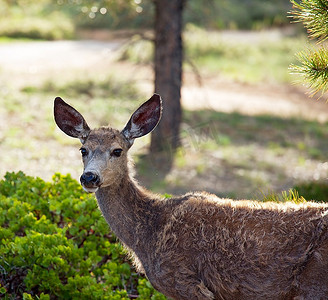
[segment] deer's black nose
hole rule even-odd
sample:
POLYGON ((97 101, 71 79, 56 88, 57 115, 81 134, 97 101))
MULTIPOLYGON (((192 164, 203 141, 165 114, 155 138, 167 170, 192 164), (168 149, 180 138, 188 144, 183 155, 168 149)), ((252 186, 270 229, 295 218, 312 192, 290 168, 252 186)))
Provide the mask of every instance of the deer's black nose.
POLYGON ((94 173, 90 172, 86 172, 81 175, 80 180, 81 184, 88 187, 95 186, 96 186, 100 183, 100 179, 98 175, 94 173))

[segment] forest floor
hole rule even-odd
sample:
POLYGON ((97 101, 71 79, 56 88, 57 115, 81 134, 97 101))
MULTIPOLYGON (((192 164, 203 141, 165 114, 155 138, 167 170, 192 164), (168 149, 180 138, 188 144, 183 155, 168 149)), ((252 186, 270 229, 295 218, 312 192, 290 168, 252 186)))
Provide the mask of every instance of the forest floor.
MULTIPOLYGON (((145 182, 147 186, 161 192, 173 193, 204 189, 215 193, 239 198, 254 195, 260 191, 278 190, 288 189, 298 182, 322 179, 327 178, 328 168, 325 144, 318 145, 319 141, 309 143, 315 143, 311 149, 318 148, 320 153, 309 158, 305 152, 309 149, 304 144, 302 139, 311 139, 311 130, 298 136, 296 148, 303 151, 301 156, 288 147, 282 153, 275 148, 282 141, 275 138, 283 131, 291 131, 290 125, 303 123, 308 129, 314 122, 318 128, 328 121, 328 104, 322 99, 309 98, 304 87, 297 85, 270 83, 249 84, 228 79, 218 75, 200 73, 201 81, 191 70, 184 72, 182 94, 182 103, 187 116, 187 125, 183 125, 185 150, 178 154, 177 161, 170 172, 163 178, 155 172, 147 176, 142 170, 142 163, 136 164, 140 170, 140 180, 145 182), (209 122, 226 138, 217 143, 206 142, 207 147, 197 145, 197 139, 190 138, 194 132, 195 126, 203 122, 202 116, 210 114, 209 122), (247 128, 258 137, 249 137, 246 141, 242 134, 247 128), (235 128, 228 127, 224 133, 225 124, 237 124, 235 128), (159 176, 155 184, 150 177, 159 176), (286 127, 279 128, 278 123, 284 123, 286 127), (222 118, 221 122, 215 123, 216 118, 222 118), (263 123, 264 132, 258 128, 263 123), (268 138, 267 144, 261 143, 268 138), (255 122, 256 130, 251 126, 255 122), (231 147, 237 143, 240 147, 231 147), (223 149, 212 149, 216 146, 223 149), (199 117, 199 123, 194 122, 199 117), (200 157, 204 154, 209 157, 200 157), (164 180, 165 184, 159 182, 164 180)), ((119 77, 130 78, 145 95, 151 95, 153 91, 153 74, 151 66, 139 65, 117 60, 120 47, 126 40, 119 37, 109 41, 102 36, 96 40, 41 42, 20 42, 0 44, 0 80, 3 93, 7 90, 19 90, 27 86, 37 86, 48 80, 66 81, 78 76, 97 77, 115 73, 119 77)), ((8 157, 2 160, 0 171, 2 177, 6 171, 23 171, 29 175, 40 176, 48 181, 55 172, 70 173, 77 180, 82 169, 75 144, 66 145, 63 152, 62 145, 51 139, 38 141, 47 144, 50 148, 49 153, 40 160, 37 153, 27 157, 23 144, 14 144, 9 151, 5 144, 0 142, 1 153, 8 157)), ((11 113, 7 107, 2 107, 0 121, 0 141, 8 136, 1 133, 7 131, 11 126, 16 127, 18 121, 16 113, 11 113)), ((285 143, 294 143, 293 138, 297 133, 284 134, 285 143)), ((46 130, 45 128, 26 128, 26 135, 38 131, 46 130)), ((239 33, 238 38, 252 39, 239 33)), ((42 146, 34 145, 32 149, 41 149, 42 146)), ((144 152, 145 146, 139 147, 140 152, 144 152)), ((272 38, 278 38, 273 33, 272 38)))

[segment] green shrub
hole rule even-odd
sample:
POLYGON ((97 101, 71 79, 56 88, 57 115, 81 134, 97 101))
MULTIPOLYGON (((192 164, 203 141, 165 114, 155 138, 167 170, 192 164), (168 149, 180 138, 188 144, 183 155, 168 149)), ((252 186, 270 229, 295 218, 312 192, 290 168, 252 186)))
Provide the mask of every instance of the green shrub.
POLYGON ((140 299, 164 299, 166 298, 154 290, 146 279, 137 274, 133 268, 126 262, 126 254, 121 244, 116 242, 116 239, 98 209, 97 204, 93 196, 84 192, 79 184, 68 175, 55 174, 51 183, 45 182, 41 179, 27 176, 23 173, 6 173, 4 180, 0 181, 0 296, 9 299, 128 299, 139 294, 140 299))

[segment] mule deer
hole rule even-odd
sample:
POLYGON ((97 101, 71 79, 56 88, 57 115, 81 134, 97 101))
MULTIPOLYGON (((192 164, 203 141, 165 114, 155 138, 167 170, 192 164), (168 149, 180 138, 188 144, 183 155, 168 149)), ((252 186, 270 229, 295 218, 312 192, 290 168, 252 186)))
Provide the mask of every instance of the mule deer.
POLYGON ((191 193, 175 198, 165 199, 151 193, 139 186, 131 176, 127 153, 135 139, 145 135, 155 128, 161 117, 162 102, 159 95, 155 94, 135 111, 122 131, 107 127, 91 130, 81 114, 60 98, 55 99, 54 112, 55 120, 60 129, 72 137, 79 138, 82 144, 81 152, 84 165, 84 171, 80 179, 84 189, 89 192, 95 192, 98 204, 106 220, 111 228, 133 256, 135 265, 145 274, 156 289, 169 297, 180 300, 201 299, 312 299, 328 299, 328 205, 309 202, 300 204, 288 203, 264 203, 255 201, 222 199, 207 193, 191 193))

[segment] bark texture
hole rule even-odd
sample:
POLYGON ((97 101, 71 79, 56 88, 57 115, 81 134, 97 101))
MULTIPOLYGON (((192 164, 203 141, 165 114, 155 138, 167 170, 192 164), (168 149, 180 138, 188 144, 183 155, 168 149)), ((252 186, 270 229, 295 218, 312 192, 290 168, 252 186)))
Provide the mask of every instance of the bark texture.
POLYGON ((182 32, 182 14, 185 1, 183 0, 168 1, 160 0, 154 0, 156 13, 155 18, 155 92, 161 95, 164 102, 162 119, 159 125, 152 135, 150 149, 152 153, 159 152, 168 151, 172 153, 176 149, 179 144, 179 132, 182 113, 180 100, 181 94, 182 72, 183 47, 181 34, 182 32))

